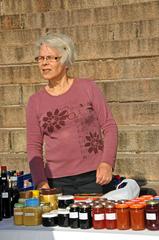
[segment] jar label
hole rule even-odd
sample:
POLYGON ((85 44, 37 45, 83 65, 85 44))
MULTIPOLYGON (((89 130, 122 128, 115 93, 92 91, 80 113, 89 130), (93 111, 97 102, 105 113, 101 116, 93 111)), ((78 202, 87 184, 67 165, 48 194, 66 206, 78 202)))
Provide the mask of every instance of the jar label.
POLYGON ((149 220, 156 220, 156 214, 154 213, 146 213, 146 219, 149 220))
POLYGON ((35 214, 33 213, 24 213, 24 216, 35 216, 35 214))
POLYGON ((100 220, 104 220, 104 214, 94 214, 94 220, 98 220, 96 221, 100 220))
POLYGON ((23 212, 14 212, 14 216, 22 216, 23 214, 23 212))
POLYGON ((69 215, 70 218, 78 218, 78 212, 70 212, 69 215))
POLYGON ((106 220, 116 220, 116 213, 106 213, 105 216, 106 220))
POLYGON ((8 198, 8 192, 3 192, 2 194, 2 198, 8 198))
POLYGON ((82 220, 87 220, 88 218, 88 214, 86 213, 79 213, 79 219, 82 220))

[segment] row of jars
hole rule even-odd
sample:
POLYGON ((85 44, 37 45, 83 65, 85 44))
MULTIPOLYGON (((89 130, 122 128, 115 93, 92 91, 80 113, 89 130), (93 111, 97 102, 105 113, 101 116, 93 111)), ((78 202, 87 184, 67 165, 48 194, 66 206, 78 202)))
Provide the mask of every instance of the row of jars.
POLYGON ((54 226, 58 225, 62 227, 66 227, 86 229, 93 227, 95 229, 117 229, 124 230, 129 229, 138 230, 142 230, 146 228, 150 230, 159 230, 159 201, 152 198, 148 200, 148 196, 130 201, 119 201, 116 203, 102 199, 97 201, 93 201, 88 204, 82 202, 74 203, 74 196, 58 196, 57 208, 52 208, 49 202, 42 203, 40 204, 39 200, 35 198, 26 199, 25 206, 16 204, 14 210, 14 223, 17 225, 37 225, 42 223, 45 226, 54 226))

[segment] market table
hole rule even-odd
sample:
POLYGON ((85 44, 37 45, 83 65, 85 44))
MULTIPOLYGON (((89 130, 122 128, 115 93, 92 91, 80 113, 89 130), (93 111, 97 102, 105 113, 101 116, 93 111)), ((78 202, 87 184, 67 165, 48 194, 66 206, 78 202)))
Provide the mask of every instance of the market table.
POLYGON ((13 225, 13 219, 4 219, 4 220, 0 222, 0 240, 66 240, 120 240, 153 240, 157 239, 159 240, 159 231, 151 231, 145 230, 141 231, 123 230, 125 231, 117 230, 106 230, 108 229, 100 230, 89 229, 87 230, 76 229, 57 227, 50 227, 36 226, 32 227, 18 226, 13 225))

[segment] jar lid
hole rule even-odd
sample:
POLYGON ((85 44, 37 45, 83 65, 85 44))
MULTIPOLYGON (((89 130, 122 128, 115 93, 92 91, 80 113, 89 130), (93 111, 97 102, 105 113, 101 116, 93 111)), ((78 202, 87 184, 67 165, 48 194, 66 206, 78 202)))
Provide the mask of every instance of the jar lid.
POLYGON ((70 200, 74 199, 74 196, 72 195, 61 195, 63 196, 59 196, 58 199, 59 200, 70 200))
POLYGON ((146 201, 146 205, 152 205, 150 206, 159 205, 159 201, 157 200, 148 200, 150 201, 146 201))
POLYGON ((100 209, 98 208, 102 209, 100 208, 104 209, 104 206, 103 205, 99 203, 100 204, 95 204, 94 203, 93 208, 98 209, 96 208, 100 209))
POLYGON ((142 203, 134 203, 128 207, 132 208, 130 209, 139 209, 144 208, 144 204, 142 203))
POLYGON ((24 204, 20 203, 15 203, 14 206, 14 208, 23 208, 24 206, 24 204))
POLYGON ((67 209, 59 209, 58 212, 58 214, 65 215, 65 214, 69 214, 69 210, 67 209))
POLYGON ((39 190, 32 190, 32 193, 33 197, 39 197, 39 192, 40 194, 39 190))
POLYGON ((39 199, 35 198, 30 198, 25 200, 27 201, 25 203, 27 208, 28 207, 34 207, 39 206, 39 199))
POLYGON ((32 191, 22 191, 24 192, 20 192, 20 198, 25 198, 25 199, 33 197, 32 196, 32 191))
POLYGON ((128 204, 124 203, 118 203, 114 206, 116 206, 116 208, 128 208, 129 207, 128 204))
POLYGON ((103 207, 108 208, 114 208, 115 207, 115 203, 111 202, 106 202, 105 206, 103 207))
POLYGON ((59 215, 57 213, 49 212, 50 213, 46 213, 42 214, 42 218, 50 218, 57 217, 59 215))

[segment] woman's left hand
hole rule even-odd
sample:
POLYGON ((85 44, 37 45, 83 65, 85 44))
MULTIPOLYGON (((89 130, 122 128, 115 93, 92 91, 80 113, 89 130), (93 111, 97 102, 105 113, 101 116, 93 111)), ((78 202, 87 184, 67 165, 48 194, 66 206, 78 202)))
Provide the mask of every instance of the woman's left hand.
POLYGON ((112 166, 109 164, 105 162, 101 162, 98 166, 96 172, 96 183, 97 183, 101 185, 108 184, 112 179, 112 166))

